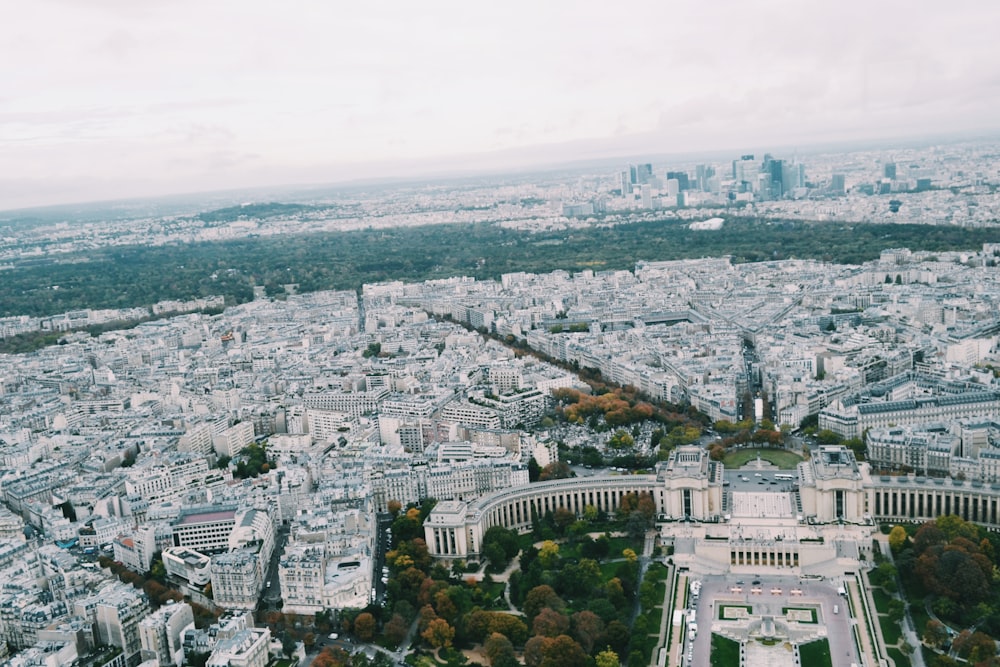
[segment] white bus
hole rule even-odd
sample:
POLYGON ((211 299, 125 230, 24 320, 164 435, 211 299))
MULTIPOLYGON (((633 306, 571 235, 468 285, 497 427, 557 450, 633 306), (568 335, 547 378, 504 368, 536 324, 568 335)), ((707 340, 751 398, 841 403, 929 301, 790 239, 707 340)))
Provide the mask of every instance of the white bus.
POLYGON ((795 479, 795 475, 789 474, 780 473, 774 475, 775 480, 784 481, 791 481, 795 479))

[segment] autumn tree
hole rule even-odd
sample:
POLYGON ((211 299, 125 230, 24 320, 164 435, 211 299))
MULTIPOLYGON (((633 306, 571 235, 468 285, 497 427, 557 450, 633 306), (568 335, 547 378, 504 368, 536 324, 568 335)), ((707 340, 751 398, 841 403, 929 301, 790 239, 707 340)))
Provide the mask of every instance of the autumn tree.
POLYGON ((383 634, 392 646, 399 646, 406 636, 409 624, 406 621, 400 614, 395 613, 385 625, 383 629, 383 634))
POLYGON ((512 658, 516 664, 515 654, 513 646, 510 640, 502 634, 498 633, 492 633, 486 640, 483 645, 484 653, 490 661, 490 665, 494 667, 505 663, 509 664, 512 658))
POLYGON ((634 447, 635 443, 633 436, 627 430, 619 429, 609 439, 607 442, 607 446, 612 449, 626 449, 634 447))
POLYGON ((543 659, 538 667, 578 667, 587 663, 587 656, 582 647, 568 635, 560 635, 546 642, 543 649, 543 659))
POLYGON ((575 514, 570 510, 563 507, 558 507, 553 513, 553 521, 560 534, 563 534, 568 526, 576 520, 575 514))
POLYGON ((975 524, 966 521, 954 514, 938 516, 934 522, 937 527, 944 534, 945 540, 950 541, 960 537, 974 542, 978 542, 979 529, 975 524))
POLYGON ((537 614, 533 620, 532 626, 533 634, 537 636, 555 637, 565 633, 569 630, 570 620, 567 616, 550 608, 546 607, 537 614))
POLYGON ((539 477, 539 481, 543 481, 559 479, 564 479, 572 477, 573 473, 568 464, 563 461, 555 461, 543 467, 540 472, 539 477))
POLYGON ((619 655, 609 648, 608 648, 598 653, 595 657, 595 663, 596 667, 620 667, 619 655))
POLYGON ((369 642, 374 639, 376 627, 376 622, 374 617, 371 613, 363 612, 357 616, 354 622, 354 631, 358 638, 365 642, 369 642))
POLYGON ((313 667, 344 667, 351 664, 351 657, 347 652, 338 647, 324 647, 312 662, 313 667))
POLYGON ((451 623, 455 622, 459 611, 447 590, 441 590, 436 593, 434 597, 434 607, 439 617, 444 619, 451 623))
POLYGON ((438 618, 436 613, 431 604, 427 604, 422 606, 419 612, 418 629, 422 632, 427 628, 432 621, 438 618))
POLYGON ((617 577, 614 577, 604 584, 604 589, 607 600, 617 609, 622 610, 627 604, 627 599, 621 579, 617 577))
POLYGON ((499 612, 494 612, 489 625, 490 632, 498 632, 509 638, 516 645, 523 645, 527 639, 529 634, 527 625, 521 618, 512 614, 499 612))
POLYGON ((908 538, 906 531, 902 526, 897 525, 892 528, 889 534, 888 539, 889 544, 893 553, 898 554, 905 544, 908 538))
POLYGON ((581 645, 588 654, 593 650, 596 641, 603 632, 605 627, 602 619, 593 612, 589 610, 583 610, 572 615, 571 619, 572 635, 581 645))
POLYGON ((949 636, 948 630, 942 622, 936 619, 928 619, 923 634, 923 641, 932 647, 939 648, 948 640, 949 636))
POLYGON ((455 629, 444 619, 438 618, 431 621, 421 635, 434 649, 450 646, 455 635, 455 629))
POLYGON ((434 605, 434 598, 438 593, 447 589, 449 584, 445 581, 437 580, 427 577, 421 583, 420 589, 417 595, 417 604, 422 607, 426 605, 434 605))
POLYGON ((390 582, 397 590, 399 598, 413 604, 417 603, 418 596, 424 581, 427 578, 424 572, 412 566, 409 566, 398 574, 390 582))
POLYGON ((629 629, 625 624, 617 620, 614 620, 607 624, 601 643, 605 643, 620 655, 628 646, 631 636, 629 629))
POLYGON ((474 641, 482 641, 491 634, 498 633, 507 637, 514 645, 522 645, 528 638, 528 627, 521 618, 512 614, 501 612, 492 612, 480 610, 475 610, 466 618, 465 629, 467 636, 474 641))
POLYGON ((996 655, 996 645, 992 638, 988 635, 980 631, 972 632, 968 630, 964 630, 953 640, 953 649, 957 652, 960 657, 965 657, 972 663, 977 663, 987 660, 996 655))
POLYGON ((928 589, 966 605, 974 605, 990 595, 989 584, 992 577, 993 565, 986 556, 980 553, 977 546, 968 540, 960 537, 945 545, 934 545, 926 549, 917 560, 915 571, 928 589))
POLYGON ((545 655, 545 648, 552 639, 545 637, 533 637, 526 641, 523 653, 523 656, 526 667, 539 667, 545 655))
POLYGON ((523 606, 523 610, 525 615, 529 622, 532 622, 539 612, 546 607, 561 612, 565 607, 565 602, 559 597, 551 586, 544 584, 533 588, 526 594, 523 606))
POLYGON ((538 558, 544 568, 550 568, 556 563, 559 553, 559 545, 551 540, 545 540, 539 549, 538 558))

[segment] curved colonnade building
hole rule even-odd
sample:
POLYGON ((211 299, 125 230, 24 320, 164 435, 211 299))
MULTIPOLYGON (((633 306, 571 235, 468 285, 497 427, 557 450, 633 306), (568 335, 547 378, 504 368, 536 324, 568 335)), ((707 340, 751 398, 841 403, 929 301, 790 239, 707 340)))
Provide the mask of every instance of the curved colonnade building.
POLYGON ((691 519, 702 521, 717 521, 721 515, 723 495, 723 465, 709 461, 702 448, 686 447, 675 450, 667 464, 659 464, 655 475, 600 476, 555 480, 506 489, 486 495, 473 502, 445 501, 438 504, 424 522, 425 537, 432 556, 463 558, 480 554, 483 534, 491 527, 498 525, 523 532, 530 530, 533 516, 540 517, 559 508, 568 509, 580 518, 589 505, 608 514, 616 512, 626 494, 652 493, 660 520, 673 519, 663 508, 675 508, 691 519))
POLYGON ((840 574, 867 558, 876 521, 921 521, 952 513, 992 528, 1000 528, 1000 485, 943 478, 870 476, 867 464, 857 462, 850 450, 839 446, 819 448, 810 460, 800 463, 796 475, 779 491, 758 488, 744 470, 727 474, 721 463, 710 461, 704 448, 692 446, 679 448, 650 475, 598 476, 541 482, 491 493, 472 502, 446 501, 438 504, 424 523, 425 538, 432 555, 447 558, 475 558, 481 555, 483 534, 496 524, 523 532, 531 530, 532 518, 563 507, 582 517, 589 506, 613 514, 627 494, 652 494, 662 540, 674 547, 674 563, 704 572, 755 572, 763 568, 776 568, 803 574, 840 574))

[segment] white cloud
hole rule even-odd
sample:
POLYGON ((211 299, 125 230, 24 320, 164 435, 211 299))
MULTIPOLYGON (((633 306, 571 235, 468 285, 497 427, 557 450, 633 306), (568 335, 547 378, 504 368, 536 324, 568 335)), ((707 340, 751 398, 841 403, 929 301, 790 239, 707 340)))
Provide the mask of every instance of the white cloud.
POLYGON ((876 133, 993 126, 1000 103, 1000 66, 993 27, 1000 24, 1000 3, 863 2, 811 3, 774 0, 723 0, 711 3, 559 1, 334 3, 321 0, 276 3, 259 0, 92 1, 36 0, 18 5, 0 27, 0 208, 76 198, 84 182, 93 198, 261 183, 260 179, 310 179, 406 161, 399 173, 412 173, 415 162, 544 144, 564 145, 567 160, 585 152, 580 141, 619 139, 624 150, 647 144, 650 153, 777 141, 829 140, 876 133), (24 187, 24 178, 37 179, 37 187, 24 187))

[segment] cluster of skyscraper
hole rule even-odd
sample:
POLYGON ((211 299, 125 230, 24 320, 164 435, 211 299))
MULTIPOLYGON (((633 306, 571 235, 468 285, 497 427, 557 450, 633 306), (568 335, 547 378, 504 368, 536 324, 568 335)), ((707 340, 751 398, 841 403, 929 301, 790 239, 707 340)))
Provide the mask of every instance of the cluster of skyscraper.
MULTIPOLYGON (((723 190, 724 184, 714 166, 706 164, 696 165, 694 175, 682 170, 665 171, 663 178, 656 175, 652 163, 631 164, 627 169, 619 173, 619 188, 623 197, 628 198, 637 195, 643 208, 653 208, 653 197, 659 197, 662 205, 690 206, 689 193, 694 192, 720 194, 723 190)), ((805 166, 797 162, 774 158, 769 154, 764 155, 763 161, 758 161, 753 154, 746 154, 732 161, 732 182, 725 183, 730 200, 744 199, 747 195, 760 200, 772 200, 790 196, 798 188, 806 188, 805 166)), ((840 191, 844 192, 844 178, 840 178, 840 191)))

